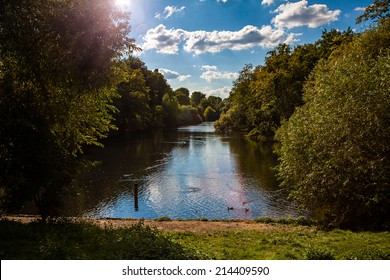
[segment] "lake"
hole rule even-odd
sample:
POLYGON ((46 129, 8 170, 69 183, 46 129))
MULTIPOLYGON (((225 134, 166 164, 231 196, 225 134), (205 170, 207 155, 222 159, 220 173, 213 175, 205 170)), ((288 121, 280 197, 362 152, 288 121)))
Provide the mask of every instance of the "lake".
POLYGON ((76 199, 69 199, 65 205, 69 215, 78 214, 89 217, 136 218, 153 219, 166 216, 172 219, 196 219, 200 218, 217 219, 251 219, 259 217, 295 217, 300 215, 294 205, 286 199, 286 191, 280 190, 272 170, 276 163, 276 158, 272 151, 272 146, 253 142, 240 136, 227 136, 215 134, 213 123, 203 123, 196 126, 181 127, 174 130, 159 130, 129 135, 127 138, 113 139, 105 144, 105 148, 89 154, 88 158, 101 163, 80 175, 72 186, 76 199))

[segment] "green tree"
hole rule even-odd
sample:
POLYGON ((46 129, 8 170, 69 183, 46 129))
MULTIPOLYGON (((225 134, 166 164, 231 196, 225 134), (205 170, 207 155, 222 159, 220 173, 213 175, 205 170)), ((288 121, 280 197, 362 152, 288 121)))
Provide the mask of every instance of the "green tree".
POLYGON ((177 118, 179 113, 179 109, 180 105, 176 97, 173 92, 169 92, 164 95, 162 105, 164 109, 165 113, 165 118, 164 123, 170 126, 176 126, 177 124, 177 118))
POLYGON ((142 89, 135 90, 142 94, 134 94, 134 91, 131 95, 135 97, 135 99, 133 103, 129 95, 126 102, 123 98, 123 91, 119 92, 122 100, 116 101, 116 107, 118 107, 120 112, 117 116, 121 121, 118 123, 120 131, 124 132, 124 124, 127 123, 127 131, 146 129, 152 127, 161 127, 166 125, 164 121, 168 118, 163 117, 162 111, 163 96, 172 91, 172 89, 162 74, 157 71, 159 70, 150 71, 142 60, 136 57, 130 56, 129 57, 122 59, 117 63, 118 81, 118 89, 123 89, 123 85, 125 85, 136 88, 141 86, 142 89), (129 78, 135 70, 142 72, 142 78, 140 74, 138 80, 129 81, 129 78), (136 120, 133 124, 128 123, 130 118, 136 120), (131 112, 137 112, 136 115, 130 116, 131 112), (131 86, 132 82, 136 85, 131 86), (127 110, 123 106, 127 106, 127 110), (124 108, 127 112, 123 112, 124 108))
POLYGON ((305 104, 296 110, 292 117, 277 131, 277 138, 281 144, 279 151, 280 159, 278 170, 283 186, 291 190, 290 196, 304 208, 334 217, 333 222, 336 226, 357 227, 379 226, 389 221, 390 199, 390 163, 389 159, 390 151, 388 140, 390 136, 389 122, 390 118, 390 47, 390 33, 388 29, 383 28, 366 32, 331 56, 329 60, 321 62, 316 68, 305 87, 305 104))
POLYGON ((292 50, 291 47, 285 44, 281 44, 267 54, 264 66, 252 67, 245 66, 239 77, 235 82, 228 101, 228 110, 221 108, 224 112, 220 120, 216 124, 216 131, 226 130, 234 130, 243 132, 252 139, 259 141, 273 140, 275 131, 279 128, 282 121, 288 119, 293 113, 295 109, 303 104, 302 96, 303 92, 303 86, 312 70, 320 59, 327 59, 331 53, 335 51, 344 44, 350 42, 353 37, 352 30, 348 29, 347 31, 341 32, 336 30, 324 31, 321 39, 313 44, 307 44, 298 46, 292 50))
POLYGON ((161 73, 156 69, 153 71, 148 71, 146 76, 145 77, 147 86, 148 86, 150 90, 151 102, 152 100, 151 108, 153 109, 154 107, 162 104, 164 95, 170 92, 172 92, 172 88, 171 87, 167 82, 167 81, 161 73))
POLYGON ((366 7, 365 12, 356 19, 356 23, 358 24, 363 22, 364 21, 372 20, 380 25, 385 25, 390 23, 389 21, 390 17, 390 1, 386 0, 374 0, 373 4, 370 5, 366 7))
POLYGON ((0 187, 3 194, 1 205, 5 210, 12 210, 18 207, 26 200, 34 200, 43 218, 56 214, 56 208, 62 189, 69 184, 80 163, 78 156, 82 153, 84 145, 100 145, 99 140, 113 127, 111 114, 114 109, 110 102, 114 96, 113 79, 113 63, 115 59, 135 49, 134 40, 128 37, 130 30, 127 15, 115 7, 112 1, 62 0, 22 0, 18 1, 4 0, 0 6, 0 152, 0 187))
POLYGON ((247 64, 240 72, 238 79, 234 81, 232 89, 229 96, 229 107, 225 113, 221 115, 220 119, 215 123, 216 131, 223 132, 230 132, 234 131, 245 132, 248 126, 248 122, 246 114, 248 111, 249 102, 248 101, 248 95, 250 95, 249 85, 254 78, 254 69, 252 64, 247 64))
POLYGON ((152 126, 152 112, 149 106, 150 102, 149 89, 146 85, 145 79, 140 69, 134 70, 127 69, 127 75, 117 87, 117 91, 120 97, 115 100, 114 104, 118 111, 115 117, 116 121, 115 123, 121 132, 142 130, 152 126))
POLYGON ((217 113, 215 109, 214 109, 210 106, 208 106, 204 112, 204 116, 206 121, 215 121, 217 118, 217 113))
POLYGON ((206 98, 206 95, 201 92, 197 91, 196 91, 191 94, 191 105, 195 107, 198 107, 200 104, 202 100, 206 98))
POLYGON ((190 94, 188 89, 186 88, 181 87, 181 88, 175 90, 175 92, 174 92, 178 101, 180 105, 190 105, 190 99, 189 94, 190 94))
POLYGON ((202 122, 202 118, 199 116, 198 111, 197 109, 191 106, 185 105, 181 105, 179 108, 179 112, 177 117, 177 121, 178 125, 191 125, 198 124, 202 122))

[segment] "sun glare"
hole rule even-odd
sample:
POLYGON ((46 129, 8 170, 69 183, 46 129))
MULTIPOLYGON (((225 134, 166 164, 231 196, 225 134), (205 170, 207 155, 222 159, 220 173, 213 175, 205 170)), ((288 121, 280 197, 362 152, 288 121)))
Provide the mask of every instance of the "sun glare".
POLYGON ((130 0, 115 0, 115 5, 119 6, 121 8, 125 8, 129 6, 130 4, 130 0))

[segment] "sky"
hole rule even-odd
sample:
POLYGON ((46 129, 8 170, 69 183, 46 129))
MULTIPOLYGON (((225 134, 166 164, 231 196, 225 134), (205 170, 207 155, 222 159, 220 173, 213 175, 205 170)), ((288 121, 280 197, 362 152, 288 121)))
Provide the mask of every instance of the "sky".
POLYGON ((354 30, 361 31, 368 26, 364 24, 356 25, 355 20, 373 0, 366 1, 318 0, 296 0, 292 1, 280 0, 115 0, 118 5, 131 14, 130 23, 133 29, 129 36, 136 39, 136 43, 143 51, 137 54, 150 70, 158 69, 165 77, 173 89, 184 87, 188 88, 190 92, 197 91, 223 98, 227 98, 234 82, 245 65, 250 63, 255 66, 264 64, 264 60, 268 52, 281 43, 287 43, 294 47, 299 44, 312 43, 321 38, 322 30, 335 28, 342 31, 350 27, 354 30))

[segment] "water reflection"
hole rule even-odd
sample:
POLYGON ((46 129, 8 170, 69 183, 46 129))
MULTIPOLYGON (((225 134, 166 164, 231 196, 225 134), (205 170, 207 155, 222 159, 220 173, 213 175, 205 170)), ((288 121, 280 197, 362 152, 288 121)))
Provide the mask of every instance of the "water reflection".
POLYGON ((91 159, 101 161, 101 165, 79 177, 75 185, 79 195, 76 207, 68 206, 68 211, 77 208, 83 215, 92 217, 145 218, 151 219, 163 216, 174 218, 200 218, 205 217, 211 219, 240 218, 249 219, 263 216, 282 217, 299 215, 294 207, 286 199, 286 194, 278 189, 271 167, 275 165, 276 159, 270 147, 251 142, 240 137, 231 137, 215 135, 212 123, 204 123, 198 126, 184 127, 174 131, 160 131, 135 135, 127 139, 112 141, 106 145, 105 149, 93 155, 91 159))

